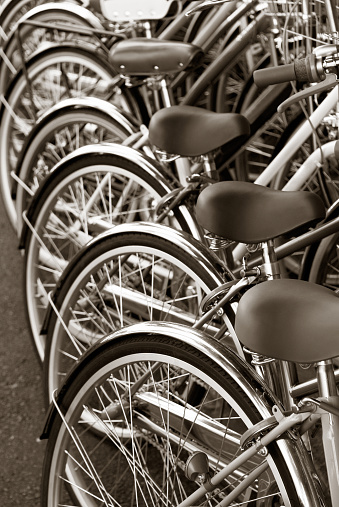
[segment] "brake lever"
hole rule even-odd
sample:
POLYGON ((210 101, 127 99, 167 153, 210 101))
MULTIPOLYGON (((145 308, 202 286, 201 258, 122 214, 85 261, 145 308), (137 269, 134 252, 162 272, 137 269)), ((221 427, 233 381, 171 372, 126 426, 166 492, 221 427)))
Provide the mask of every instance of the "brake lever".
POLYGON ((215 5, 223 3, 231 2, 234 0, 205 0, 205 1, 189 10, 185 13, 185 16, 189 16, 197 12, 200 12, 210 8, 214 6, 215 5))
POLYGON ((326 78, 322 81, 313 86, 307 88, 298 92, 287 99, 279 105, 277 109, 278 113, 282 113, 291 105, 301 100, 311 96, 322 92, 334 87, 337 83, 337 78, 336 74, 331 73, 326 75, 326 78))

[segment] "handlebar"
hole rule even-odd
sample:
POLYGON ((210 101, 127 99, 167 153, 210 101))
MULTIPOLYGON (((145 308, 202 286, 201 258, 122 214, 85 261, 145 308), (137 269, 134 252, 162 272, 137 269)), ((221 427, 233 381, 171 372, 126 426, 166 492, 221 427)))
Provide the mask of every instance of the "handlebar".
POLYGON ((259 87, 264 87, 269 85, 292 81, 305 82, 309 82, 309 83, 321 81, 325 79, 326 75, 321 58, 318 58, 313 54, 301 59, 297 59, 292 63, 289 64, 261 69, 254 71, 253 76, 255 84, 259 87))
POLYGON ((253 73, 254 82, 258 87, 262 87, 290 81, 317 83, 296 93, 284 101, 278 108, 278 112, 283 112, 292 104, 310 96, 329 90, 338 84, 339 68, 339 45, 326 45, 315 49, 312 54, 303 59, 298 59, 290 64, 267 68, 258 70, 253 73))

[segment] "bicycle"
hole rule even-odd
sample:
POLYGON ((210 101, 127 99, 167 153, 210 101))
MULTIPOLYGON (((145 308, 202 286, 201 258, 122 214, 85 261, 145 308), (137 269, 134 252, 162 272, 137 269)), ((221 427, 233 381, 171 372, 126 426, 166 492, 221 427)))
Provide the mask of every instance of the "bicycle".
MULTIPOLYGON (((3 35, 4 43, 0 51, 1 60, 0 61, 0 91, 4 94, 10 82, 17 71, 37 49, 47 42, 63 43, 72 40, 91 42, 96 47, 111 47, 118 38, 125 37, 150 35, 154 30, 153 25, 163 18, 171 19, 180 13, 181 6, 178 0, 158 2, 155 7, 151 1, 149 6, 146 1, 143 5, 143 11, 142 16, 136 12, 136 2, 125 3, 125 11, 118 5, 111 12, 107 7, 106 2, 102 2, 102 6, 105 16, 98 12, 94 12, 84 5, 75 1, 68 2, 51 2, 35 6, 22 15, 8 33, 3 35), (111 20, 113 12, 115 16, 115 23, 111 20), (129 11, 127 18, 124 13, 129 11)), ((0 19, 7 16, 0 12, 0 19)), ((5 28, 8 23, 4 20, 5 28)))
MULTIPOLYGON (((291 150, 296 151, 299 144, 297 146, 295 142, 294 143, 294 144, 289 143, 288 147, 282 152, 283 157, 282 155, 279 159, 279 166, 275 165, 270 166, 264 174, 268 176, 263 184, 267 184, 273 178, 277 171, 277 167, 281 167, 281 161, 287 159, 287 154, 290 157, 291 150)), ((325 179, 322 183, 322 188, 332 184, 331 183, 331 175, 326 175, 321 179, 323 180, 325 179), (329 183, 326 182, 326 179, 330 179, 329 180, 329 183)), ((312 128, 310 127, 307 128, 307 124, 304 130, 304 134, 302 140, 304 143, 308 136, 310 136, 312 132, 312 128)), ((326 111, 332 110, 327 108, 332 108, 334 106, 334 102, 333 95, 331 100, 327 101, 327 107, 326 111)), ((233 155, 234 157, 234 151, 238 156, 239 154, 239 150, 233 148, 235 147, 233 145, 231 150, 229 150, 231 154, 231 159, 233 155), (233 150, 233 154, 232 156, 232 152, 233 150)), ((154 143, 162 145, 160 144, 165 141, 161 139, 159 144, 159 142, 157 137, 155 134, 154 143)), ((170 101, 171 100, 167 99, 167 103, 165 98, 166 105, 170 105, 170 101)), ((329 121, 333 122, 336 119, 330 118, 329 117, 329 121)), ((25 208, 22 206, 20 207, 20 202, 19 204, 19 209, 23 209, 25 208)), ((28 181, 24 181, 24 184, 28 185, 28 181)), ((325 191, 325 198, 329 199, 328 197, 325 191)), ((319 122, 320 114, 317 121, 319 126, 319 122)), ((141 146, 140 141, 138 141, 138 146, 141 146)), ((322 114, 324 113, 325 109, 323 109, 321 113, 322 114)), ((333 175, 332 173, 332 178, 335 177, 334 173, 333 175)), ((334 189, 335 192, 335 185, 332 185, 334 189)), ((318 164, 319 160, 318 161, 317 159, 316 164, 318 164)), ((261 182, 259 177, 258 183, 259 182, 261 182)), ((295 101, 297 101, 297 97, 296 96, 295 101)), ((330 199, 329 204, 332 203, 330 199)), ((166 143, 165 145, 165 151, 166 149, 166 143)), ((322 154, 322 151, 320 151, 320 154, 322 154)), ((303 174, 302 172, 298 174, 303 174)), ((181 180, 183 183, 183 178, 181 180)), ((294 136, 291 138, 294 139, 294 136)), ((187 171, 184 173, 187 174, 187 171)), ((25 176, 23 179, 25 180, 25 176)), ((131 41, 126 41, 129 42, 131 41)), ((119 57, 118 60, 119 62, 119 57)), ((312 119, 313 121, 313 116, 312 119)), ((20 188, 19 191, 20 193, 20 188)), ((333 195, 332 198, 333 200, 333 195)))
POLYGON ((281 364, 288 362, 314 363, 317 371, 316 395, 310 390, 298 395, 284 374, 279 379, 287 391, 291 388, 293 404, 287 410, 259 376, 228 348, 200 331, 175 323, 146 322, 130 326, 105 337, 86 353, 66 379, 61 390, 54 394, 42 438, 48 438, 42 480, 42 505, 51 507, 59 503, 83 505, 141 500, 146 505, 163 503, 183 506, 209 504, 223 505, 310 506, 337 505, 339 490, 336 464, 338 459, 338 397, 331 358, 339 353, 337 335, 337 295, 325 288, 297 280, 273 280, 253 287, 241 298, 236 319, 236 329, 244 345, 268 363, 281 364), (321 420, 329 494, 325 495, 316 465, 302 439, 308 430, 318 427, 321 420), (124 476, 124 489, 116 487, 124 476))
MULTIPOLYGON (((164 196, 157 221, 162 221, 175 206, 181 205, 178 222, 183 230, 190 232, 196 238, 202 240, 203 234, 190 214, 190 195, 196 196, 200 186, 213 180, 193 176, 189 187, 170 193, 164 181, 160 189, 158 181, 163 181, 156 165, 143 157, 140 153, 112 145, 98 148, 94 155, 91 147, 75 152, 59 164, 50 179, 46 181, 33 201, 29 212, 24 218, 26 225, 21 243, 26 251, 26 290, 29 313, 34 338, 40 357, 43 357, 45 338, 39 333, 47 303, 47 295, 72 257, 93 235, 114 225, 122 220, 155 219, 155 203, 164 196), (124 210, 124 215, 112 210, 117 204, 100 204, 112 172, 126 177, 129 172, 129 185, 133 181, 133 207, 126 192, 118 193, 123 197, 118 202, 118 210, 124 210), (102 186, 92 188, 95 175, 102 181, 102 186), (187 203, 187 215, 182 215, 183 203, 187 203), (98 162, 104 172, 105 177, 98 173, 98 162), (136 190, 139 194, 139 200, 135 200, 136 190)), ((153 117, 150 127, 151 139, 156 137, 155 144, 162 146, 167 152, 176 151, 185 156, 200 153, 201 143, 184 135, 192 130, 186 128, 188 121, 209 145, 208 151, 216 148, 219 142, 225 141, 220 125, 222 121, 226 127, 230 120, 230 116, 218 116, 214 113, 204 113, 193 108, 187 111, 184 106, 162 110, 153 117), (167 120, 170 116, 174 133, 179 135, 168 135, 167 120), (209 133, 204 134, 205 115, 209 118, 209 133)), ((314 277, 318 272, 316 266, 322 253, 316 251, 320 241, 337 231, 337 206, 330 209, 323 225, 311 232, 301 235, 276 250, 278 261, 306 246, 312 245, 312 249, 308 251, 302 266, 302 278, 314 277)), ((218 217, 214 201, 223 208, 226 197, 222 194, 222 185, 213 186, 204 190, 198 200, 197 210, 201 226, 228 239, 227 234, 221 234, 214 229, 215 224, 208 221, 206 210, 218 217)), ((211 158, 205 156, 207 175, 212 175, 211 158)), ((239 131, 232 130, 233 137, 243 131, 242 118, 238 117, 239 131)), ((237 264, 227 264, 234 273, 240 272, 237 264)), ((107 238, 107 255, 110 256, 110 240, 107 238)), ((248 261, 251 267, 255 266, 259 259, 248 261)), ((327 274, 325 268, 322 282, 326 283, 327 274)), ((108 192, 107 202, 111 203, 111 192, 108 192)), ((225 216, 233 210, 226 208, 225 216)))
MULTIPOLYGON (((17 161, 17 157, 11 148, 13 141, 9 141, 16 138, 16 145, 20 148, 22 141, 20 141, 22 134, 19 130, 23 127, 20 121, 18 136, 11 130, 15 128, 15 122, 13 122, 13 111, 18 111, 20 102, 16 98, 5 97, 10 106, 11 112, 4 108, 3 112, 4 116, 2 123, 3 134, 1 138, 2 140, 2 164, 1 164, 3 179, 2 190, 3 188, 3 196, 9 216, 13 223, 15 222, 15 212, 11 199, 8 179, 10 178, 9 174, 13 168, 13 161, 17 161), (9 163, 8 157, 8 153, 11 153, 11 163, 9 163)), ((216 79, 227 63, 233 62, 234 51, 245 50, 252 35, 254 30, 260 30, 260 25, 259 20, 263 21, 265 18, 261 12, 258 16, 258 23, 254 23, 246 33, 237 39, 229 50, 226 48, 217 60, 219 68, 214 68, 211 72, 208 68, 198 81, 199 83, 198 88, 200 95, 205 91, 207 85, 206 80, 216 79)), ((131 89, 125 89, 124 97, 117 97, 117 92, 115 96, 118 100, 125 111, 132 110, 137 111, 136 102, 131 95, 131 89)), ((238 9, 234 16, 228 20, 228 26, 242 16, 253 7, 254 4, 244 6, 247 8, 238 9)), ((221 32, 216 31, 213 38, 207 39, 207 37, 210 32, 205 30, 204 35, 205 39, 200 38, 202 45, 207 40, 208 48, 220 37, 221 32)), ((44 56, 47 64, 54 52, 58 53, 57 47, 42 53, 40 57, 37 55, 38 60, 44 56)), ((275 109, 278 100, 277 93, 286 88, 288 94, 288 86, 284 85, 273 93, 273 101, 272 108, 275 109)), ((67 52, 67 59, 69 58, 74 49, 65 47, 63 51, 67 52)), ((262 117, 262 121, 266 121, 270 112, 266 110, 262 117)), ((154 86, 157 87, 158 83, 156 77, 153 76, 150 80, 151 83, 155 78, 154 86)), ((171 103, 168 99, 168 95, 163 98, 167 106, 171 103)), ((93 78, 93 86, 96 85, 96 89, 100 88, 93 78)), ((186 97, 185 100, 192 101, 195 97, 186 97)), ((105 84, 100 80, 103 89, 105 92, 105 84)), ((21 80, 24 87, 25 81, 21 75, 21 80)), ((66 59, 65 53, 59 57, 66 59)), ((220 15, 215 19, 220 21, 220 15)), ((140 104, 140 100, 136 97, 138 103, 140 104)), ((215 21, 210 27, 215 26, 215 21)), ((145 113, 145 110, 141 115, 142 117, 145 113)), ((221 29, 224 29, 224 25, 222 25, 221 29)), ((56 53, 53 57, 57 58, 56 53)), ((34 92, 35 87, 32 88, 34 92)), ((257 130, 258 125, 255 126, 257 130)), ((147 49, 145 45, 145 50, 147 49)))
MULTIPOLYGON (((83 246, 94 235, 124 220, 148 219, 162 221, 176 206, 181 205, 179 222, 183 230, 189 232, 197 239, 205 241, 203 233, 192 217, 191 208, 201 185, 212 182, 213 168, 210 155, 205 157, 207 179, 193 174, 190 185, 171 193, 168 186, 162 184, 163 193, 159 192, 159 181, 163 181, 157 166, 139 153, 112 145, 104 148, 96 148, 94 154, 91 147, 75 152, 59 164, 53 173, 52 178, 46 181, 33 201, 30 210, 24 217, 26 224, 21 243, 26 251, 26 291, 31 325, 34 330, 34 338, 42 357, 45 339, 39 332, 47 303, 47 295, 58 279, 62 271, 76 251, 83 246), (105 192, 107 178, 102 180, 104 186, 89 190, 93 185, 89 182, 87 190, 84 178, 86 173, 91 180, 97 172, 98 161, 107 173, 130 174, 130 181, 135 182, 134 191, 143 189, 137 206, 130 208, 130 196, 122 192, 118 209, 124 210, 124 215, 119 217, 117 212, 107 213, 113 205, 97 207, 91 196, 95 196, 100 202, 105 192), (184 203, 187 207, 187 215, 181 215, 184 203), (152 187, 140 185, 142 180, 152 187), (136 181, 136 173, 142 178, 136 181)), ((163 110, 153 116, 150 126, 150 139, 167 152, 176 152, 186 156, 199 154, 202 147, 201 141, 191 140, 192 127, 186 127, 193 122, 195 130, 204 142, 211 143, 206 151, 214 150, 219 143, 226 140, 220 128, 221 121, 226 127, 231 118, 200 111, 179 106, 163 110), (204 132, 205 115, 209 118, 209 132, 204 132), (175 135, 168 135, 168 117, 175 135)), ((324 257, 322 243, 319 250, 319 243, 338 231, 336 204, 329 211, 324 222, 313 231, 302 234, 276 249, 277 260, 280 261, 308 246, 302 265, 300 276, 304 279, 316 280, 320 283, 329 283, 333 279, 332 268, 326 264, 320 276, 319 266, 324 257)), ((198 200, 197 209, 200 226, 227 239, 227 235, 215 229, 211 214, 216 217, 221 216, 215 208, 215 202, 221 210, 227 207, 222 215, 226 216, 233 211, 225 203, 226 197, 223 193, 223 184, 218 184, 202 191, 198 200)), ((241 268, 234 255, 238 250, 238 246, 227 257, 228 268, 237 275, 241 268)), ((232 135, 244 133, 241 117, 237 117, 239 132, 233 127, 232 135)), ((248 260, 250 267, 254 267, 261 259, 248 260)), ((107 238, 107 255, 110 255, 110 244, 107 238)), ((217 239, 212 247, 217 249, 217 239)), ((223 240, 219 251, 222 252, 223 240)), ((240 239, 231 237, 232 241, 240 239)), ((311 60, 305 60, 305 65, 311 60)))

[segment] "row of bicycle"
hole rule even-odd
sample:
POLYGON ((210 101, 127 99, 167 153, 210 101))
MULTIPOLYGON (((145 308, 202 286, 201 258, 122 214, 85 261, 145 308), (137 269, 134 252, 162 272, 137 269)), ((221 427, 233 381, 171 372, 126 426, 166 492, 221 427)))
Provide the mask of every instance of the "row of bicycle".
MULTIPOLYGON (((114 21, 114 34, 77 29, 81 36, 75 44, 74 27, 46 27, 39 16, 38 35, 58 40, 27 59, 2 96, 1 132, 1 189, 6 208, 24 249, 27 308, 35 346, 43 361, 46 401, 52 403, 45 433, 49 438, 43 476, 42 505, 109 505, 124 503, 197 505, 193 502, 229 505, 323 505, 324 500, 307 452, 309 428, 317 424, 320 414, 329 409, 332 428, 336 412, 330 365, 322 361, 338 354, 335 342, 336 295, 326 289, 293 280, 258 282, 278 278, 281 271, 334 288, 337 282, 337 158, 338 47, 335 40, 337 12, 329 0, 324 15, 322 3, 298 6, 273 3, 270 7, 258 2, 218 5, 188 23, 177 11, 173 21, 120 25, 114 21), (320 400, 295 401, 318 389, 316 380, 301 385, 292 362, 311 363, 320 361, 320 400), (254 69, 267 66, 266 48, 292 63, 255 73, 257 82, 278 84, 260 91, 246 76, 254 69), (129 38, 141 29, 168 33, 163 37, 129 38), (291 80, 320 83, 291 94, 291 80), (307 31, 307 42, 317 40, 312 56, 299 35, 300 26, 307 31), (167 36, 181 30, 193 43, 167 40, 167 36), (302 100, 306 98, 313 113, 301 123, 302 100), (251 44, 253 35, 266 28, 268 18, 272 29, 251 44), (197 43, 199 38, 211 45, 208 59, 197 43), (332 35, 323 43, 324 27, 329 21, 332 35), (298 168, 295 175, 281 193, 282 181, 298 168), (216 113, 202 107, 207 104, 227 113, 216 113), (106 55, 103 74, 99 46, 106 55), (304 184, 314 192, 297 192, 304 184), (259 169, 273 158, 263 173, 259 169), (250 181, 229 181, 247 177, 250 181), (274 180, 275 188, 266 187, 274 180)), ((336 463, 337 445, 323 416, 328 463, 336 463)), ((35 12, 51 22, 51 5, 46 4, 35 12)), ((339 494, 335 476, 329 476, 334 506, 339 494)), ((77 7, 61 4, 52 8, 77 13, 77 7)), ((1 55, 10 55, 11 34, 1 55)), ((28 11, 23 25, 36 26, 28 11)), ((182 5, 183 12, 197 6, 182 5)))

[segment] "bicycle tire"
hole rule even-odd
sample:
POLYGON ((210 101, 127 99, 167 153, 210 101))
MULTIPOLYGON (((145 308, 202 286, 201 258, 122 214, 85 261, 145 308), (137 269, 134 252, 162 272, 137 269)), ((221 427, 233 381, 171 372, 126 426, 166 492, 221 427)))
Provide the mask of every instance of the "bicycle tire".
MULTIPOLYGON (((40 332, 48 304, 47 295, 55 286, 62 272, 76 253, 91 239, 101 232, 118 224, 142 219, 152 221, 156 218, 154 214, 154 206, 167 192, 170 187, 163 184, 160 180, 160 175, 152 175, 135 162, 130 161, 116 155, 103 155, 98 149, 98 153, 89 154, 74 161, 65 162, 46 179, 28 211, 27 221, 30 225, 25 230, 23 244, 25 251, 25 284, 26 306, 34 344, 39 356, 43 361, 45 337, 40 332), (92 202, 95 194, 96 200, 92 202)), ((178 208, 170 222, 185 230, 190 230, 184 216, 178 208)))
POLYGON ((0 11, 0 26, 6 35, 11 29, 15 24, 18 19, 25 14, 32 8, 45 2, 42 0, 5 0, 1 6, 0 11))
POLYGON ((104 58, 98 51, 93 51, 91 47, 68 45, 53 46, 32 56, 28 63, 26 72, 19 71, 12 83, 5 98, 7 106, 2 108, 2 114, 0 128, 0 173, 1 189, 6 211, 12 224, 15 228, 15 211, 11 197, 12 187, 10 173, 14 170, 25 138, 36 122, 36 113, 41 114, 59 101, 70 96, 84 97, 89 95, 115 102, 124 111, 138 115, 138 106, 131 92, 118 86, 119 80, 104 58), (30 98, 30 90, 34 99, 34 106, 37 106, 38 111, 33 110, 30 98), (58 88, 51 80, 57 79, 58 88), (31 86, 27 88, 27 75, 31 86), (114 86, 114 79, 118 81, 114 86), (71 78, 65 80, 66 76, 71 78))
MULTIPOLYGON (((213 265, 209 251, 204 251, 199 243, 166 226, 136 223, 116 227, 111 234, 99 237, 81 251, 77 257, 70 263, 58 286, 46 327, 46 346, 44 366, 44 380, 46 399, 49 403, 53 390, 59 387, 61 379, 74 363, 74 359, 104 335, 134 322, 155 320, 181 322, 192 325, 200 315, 201 311, 199 306, 203 296, 221 284, 223 280, 222 275, 213 265), (70 336, 76 340, 73 344, 70 340, 70 336), (81 310, 82 302, 86 303, 81 310)), ((220 328, 225 319, 231 330, 234 313, 230 307, 221 320, 218 316, 206 323, 204 329, 214 335, 220 328)))
MULTIPOLYGON (((58 417, 54 419, 46 448, 42 482, 42 506, 71 505, 96 506, 107 495, 113 502, 122 505, 137 502, 140 495, 143 505, 158 505, 164 501, 168 505, 177 505, 196 489, 197 484, 186 479, 184 472, 188 458, 195 450, 209 458, 209 471, 212 476, 240 452, 239 444, 231 440, 262 419, 257 405, 258 387, 255 399, 239 385, 240 372, 232 372, 197 347, 164 334, 154 335, 147 332, 143 335, 134 335, 122 340, 113 340, 110 347, 98 348, 82 366, 64 391, 59 408, 67 425, 58 417), (140 388, 132 395, 130 391, 142 374, 146 374, 140 388), (87 458, 83 460, 75 450, 81 448, 85 451, 87 458), (113 478, 120 482, 123 475, 123 487, 115 486, 113 478), (207 424, 215 425, 219 431, 218 436, 207 424), (92 484, 95 476, 100 490, 92 484)), ((285 441, 269 445, 268 462, 271 466, 257 481, 235 498, 236 505, 261 505, 267 507, 280 505, 296 507, 302 504, 297 494, 300 484, 295 484, 291 472, 294 464, 285 462, 281 448, 285 441)), ((227 486, 236 487, 238 479, 267 458, 257 453, 251 465, 247 463, 221 484, 218 491, 211 493, 210 501, 218 503, 227 493, 227 486)), ((200 505, 205 504, 205 496, 200 505)), ((266 398, 262 392, 261 400, 266 398)))
POLYGON ((54 166, 65 156, 83 146, 98 143, 121 143, 134 132, 134 128, 122 115, 118 115, 115 111, 111 111, 106 101, 91 98, 85 101, 79 100, 71 102, 67 100, 48 111, 37 123, 30 133, 26 140, 17 165, 18 172, 17 176, 22 183, 17 185, 16 189, 12 196, 15 201, 17 232, 20 237, 22 229, 22 214, 28 208, 34 194, 43 180, 51 171, 54 166))

